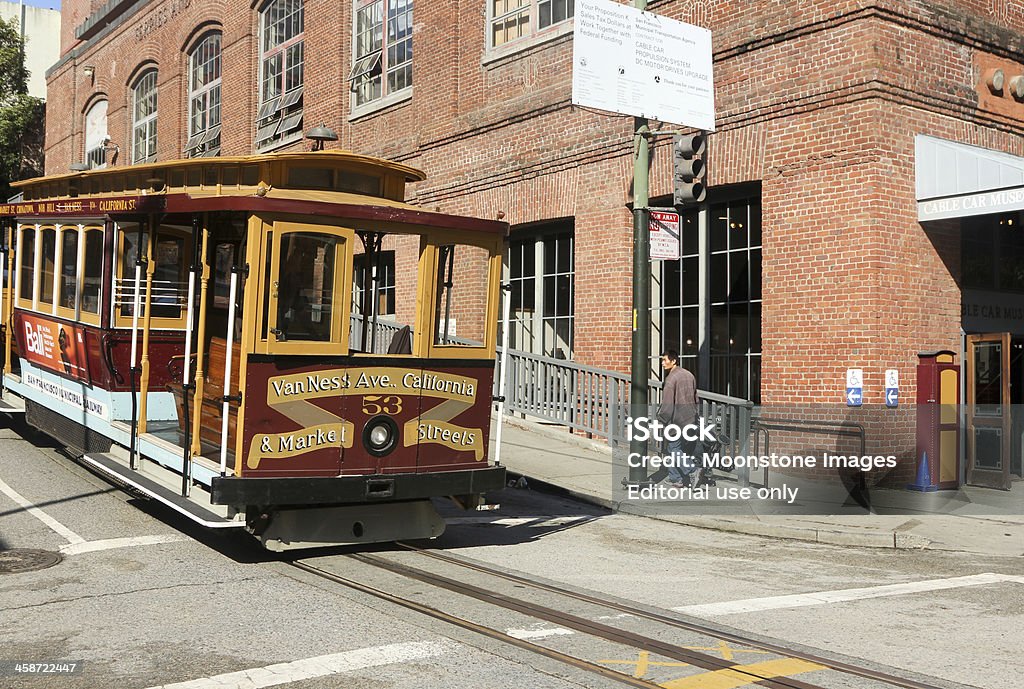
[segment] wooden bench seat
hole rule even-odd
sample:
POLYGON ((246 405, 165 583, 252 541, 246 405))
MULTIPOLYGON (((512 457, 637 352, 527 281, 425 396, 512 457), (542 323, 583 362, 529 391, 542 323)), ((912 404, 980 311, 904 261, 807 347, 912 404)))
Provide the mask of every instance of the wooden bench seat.
MULTIPOLYGON (((224 373, 227 346, 226 339, 215 337, 209 341, 206 353, 206 361, 203 368, 204 382, 201 405, 200 440, 220 447, 223 416, 224 373)), ((232 347, 231 394, 237 395, 237 375, 241 353, 239 344, 236 340, 232 347)), ((184 403, 181 384, 169 384, 167 389, 174 394, 178 409, 179 427, 184 434, 184 403)), ((233 447, 237 421, 238 402, 232 402, 229 407, 228 431, 229 435, 229 450, 233 447)), ((190 400, 189 415, 195 412, 190 400)))

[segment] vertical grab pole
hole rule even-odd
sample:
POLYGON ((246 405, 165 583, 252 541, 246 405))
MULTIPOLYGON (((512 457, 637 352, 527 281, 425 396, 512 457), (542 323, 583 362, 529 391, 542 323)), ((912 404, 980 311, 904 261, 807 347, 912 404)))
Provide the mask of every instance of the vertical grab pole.
POLYGON ((138 432, 142 434, 147 432, 147 407, 150 369, 149 352, 151 321, 152 287, 156 264, 153 254, 153 250, 155 242, 155 225, 151 223, 147 246, 147 260, 146 281, 141 362, 141 376, 138 432))
POLYGON ((205 325, 207 309, 207 300, 209 273, 209 266, 207 260, 209 230, 204 228, 202 234, 201 251, 198 266, 200 277, 200 297, 197 344, 197 364, 195 374, 195 408, 193 412, 192 427, 192 444, 191 451, 193 455, 201 454, 201 429, 202 403, 204 392, 204 371, 203 364, 205 352, 205 325))
POLYGON ((501 287, 503 299, 502 326, 502 339, 499 374, 497 423, 495 445, 495 466, 500 465, 500 457, 503 421, 506 397, 507 364, 509 335, 509 328, 511 293, 511 283, 506 283, 501 287))
POLYGON ((185 343, 182 380, 182 395, 183 399, 182 418, 182 424, 184 432, 182 478, 181 495, 189 498, 192 482, 191 419, 189 412, 189 394, 194 386, 190 383, 192 338, 194 326, 195 279, 199 264, 198 255, 200 247, 199 237, 200 223, 199 215, 193 215, 192 222, 192 230, 193 254, 188 276, 187 294, 185 304, 186 318, 185 343))
POLYGON ((137 350, 138 316, 141 303, 141 273, 144 260, 141 251, 143 229, 140 221, 135 246, 136 255, 131 344, 130 357, 130 387, 132 403, 129 465, 132 470, 136 470, 138 466, 136 453, 137 445, 138 417, 136 379, 137 371, 136 365, 137 359, 137 350))
POLYGON ((238 270, 237 266, 232 266, 229 296, 229 303, 227 337, 222 408, 222 419, 220 461, 220 470, 221 476, 226 476, 226 468, 228 441, 230 402, 233 398, 231 394, 231 378, 233 345, 234 339, 238 270))
POLYGON ((446 299, 444 323, 444 333, 441 342, 446 345, 449 344, 450 319, 453 281, 453 263, 455 248, 454 244, 448 246, 446 281, 444 283, 446 294, 446 299))

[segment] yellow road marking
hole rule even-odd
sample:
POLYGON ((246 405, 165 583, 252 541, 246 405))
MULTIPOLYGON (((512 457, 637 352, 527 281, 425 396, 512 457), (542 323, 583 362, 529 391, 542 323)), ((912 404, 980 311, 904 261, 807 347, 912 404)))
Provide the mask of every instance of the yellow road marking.
POLYGON ((749 685, 759 680, 792 675, 818 670, 825 669, 825 666, 794 658, 784 658, 688 676, 660 684, 666 689, 732 689, 749 685))

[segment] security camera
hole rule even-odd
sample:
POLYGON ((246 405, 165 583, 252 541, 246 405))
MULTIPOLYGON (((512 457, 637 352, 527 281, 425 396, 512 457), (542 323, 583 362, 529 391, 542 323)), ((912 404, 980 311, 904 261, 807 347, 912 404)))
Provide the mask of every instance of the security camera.
POLYGON ((104 145, 110 144, 112 140, 109 135, 105 136, 104 136, 101 143, 104 145))

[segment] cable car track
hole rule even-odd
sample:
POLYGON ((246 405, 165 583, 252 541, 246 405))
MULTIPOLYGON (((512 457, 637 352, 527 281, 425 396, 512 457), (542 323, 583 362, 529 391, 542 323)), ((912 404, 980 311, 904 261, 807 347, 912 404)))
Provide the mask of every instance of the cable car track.
POLYGON ((790 648, 693 622, 689 622, 670 616, 588 594, 563 588, 490 567, 480 563, 466 561, 432 550, 428 550, 406 543, 397 543, 402 547, 427 557, 496 577, 515 583, 532 587, 584 602, 605 607, 640 618, 655 621, 671 627, 706 635, 726 641, 822 665, 837 671, 884 683, 904 689, 942 689, 937 686, 790 648))
MULTIPOLYGON (((503 609, 541 620, 599 639, 653 654, 702 669, 709 673, 724 671, 748 679, 747 684, 772 689, 826 689, 820 685, 785 676, 765 676, 738 663, 572 614, 568 612, 497 592, 422 569, 390 561, 377 555, 354 553, 345 558, 503 609)), ((493 569, 484 565, 466 562, 438 553, 400 544, 422 555, 521 585, 656 622, 662 625, 749 647, 791 659, 799 660, 841 673, 904 689, 944 689, 938 686, 847 663, 841 662, 663 615, 493 569)), ((510 634, 419 601, 410 599, 301 560, 287 563, 301 570, 360 592, 436 619, 627 685, 651 689, 660 685, 510 634)))

